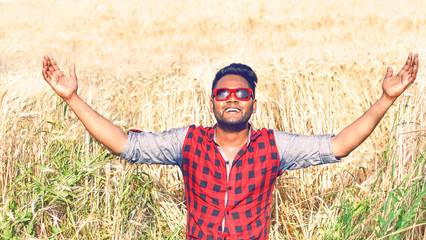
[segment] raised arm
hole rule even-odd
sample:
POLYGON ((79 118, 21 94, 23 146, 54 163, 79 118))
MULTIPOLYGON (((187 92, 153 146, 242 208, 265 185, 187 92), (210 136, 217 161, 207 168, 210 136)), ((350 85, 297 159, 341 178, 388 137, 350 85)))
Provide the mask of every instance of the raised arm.
POLYGON ((397 75, 393 75, 393 70, 389 66, 383 82, 383 93, 379 100, 374 104, 359 118, 354 122, 345 128, 336 136, 331 139, 331 150, 336 157, 344 157, 361 144, 372 132, 389 108, 392 104, 416 78, 419 65, 418 54, 413 55, 411 52, 405 64, 401 70, 397 75))
POLYGON ((129 136, 111 122, 100 115, 89 106, 77 95, 78 83, 75 69, 75 65, 71 65, 69 71, 71 76, 65 76, 57 65, 54 59, 50 56, 44 56, 42 73, 45 80, 52 88, 68 105, 81 121, 89 132, 91 134, 99 141, 115 153, 120 155, 128 139, 129 136))

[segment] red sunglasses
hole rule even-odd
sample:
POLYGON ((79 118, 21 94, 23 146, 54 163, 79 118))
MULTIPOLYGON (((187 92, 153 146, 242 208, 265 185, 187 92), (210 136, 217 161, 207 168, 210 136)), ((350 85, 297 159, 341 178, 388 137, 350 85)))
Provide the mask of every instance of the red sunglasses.
POLYGON ((217 101, 224 101, 229 99, 232 93, 233 93, 236 98, 241 101, 247 101, 251 98, 252 94, 252 89, 246 88, 228 89, 230 88, 217 88, 219 89, 214 89, 213 92, 214 96, 217 101))

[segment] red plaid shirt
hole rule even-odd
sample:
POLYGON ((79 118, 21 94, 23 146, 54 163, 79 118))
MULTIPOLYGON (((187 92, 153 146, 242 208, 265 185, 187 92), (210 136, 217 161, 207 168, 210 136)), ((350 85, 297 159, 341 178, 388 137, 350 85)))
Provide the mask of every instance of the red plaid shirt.
POLYGON ((183 145, 183 160, 181 168, 184 177, 188 212, 187 219, 187 239, 213 239, 217 240, 240 239, 268 239, 270 206, 275 180, 281 173, 279 169, 280 162, 274 136, 273 130, 263 129, 256 131, 251 130, 249 144, 243 146, 235 158, 231 167, 228 182, 225 162, 214 141, 214 128, 195 127, 193 124, 189 129, 183 145), (222 230, 222 221, 226 214, 225 228, 222 230), (225 198, 226 193, 228 193, 228 203, 226 207, 225 198))

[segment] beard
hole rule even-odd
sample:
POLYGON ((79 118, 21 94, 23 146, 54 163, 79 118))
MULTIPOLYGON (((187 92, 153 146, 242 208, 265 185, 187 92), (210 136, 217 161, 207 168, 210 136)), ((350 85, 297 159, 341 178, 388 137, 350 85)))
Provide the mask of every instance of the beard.
POLYGON ((214 107, 213 106, 214 115, 216 119, 218 126, 224 129, 226 129, 230 131, 240 131, 247 128, 248 126, 248 122, 253 112, 253 106, 249 109, 250 110, 246 112, 242 110, 240 111, 241 116, 237 117, 225 117, 225 114, 227 114, 224 110, 220 111, 219 111, 214 107))

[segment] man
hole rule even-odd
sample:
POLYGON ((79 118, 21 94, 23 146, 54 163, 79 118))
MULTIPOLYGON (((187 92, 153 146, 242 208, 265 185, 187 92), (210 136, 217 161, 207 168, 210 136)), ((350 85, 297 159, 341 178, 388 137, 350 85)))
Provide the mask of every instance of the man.
POLYGON ((268 230, 271 198, 275 179, 286 170, 303 168, 313 165, 338 162, 341 157, 345 157, 368 137, 389 108, 398 97, 416 77, 419 64, 418 56, 410 53, 404 66, 397 75, 393 75, 393 69, 388 67, 383 84, 383 93, 379 100, 358 119, 340 132, 337 136, 329 135, 303 136, 267 129, 253 130, 248 122, 252 114, 256 112, 257 104, 255 97, 256 75, 250 67, 242 64, 232 64, 222 69, 217 73, 212 85, 211 110, 218 123, 213 127, 197 127, 193 125, 160 133, 129 132, 129 135, 91 109, 77 94, 77 80, 74 64, 70 68, 70 77, 64 75, 51 56, 44 56, 42 73, 44 78, 59 96, 63 98, 93 136, 116 154, 131 162, 137 163, 178 165, 182 171, 185 185, 188 214, 186 235, 188 239, 268 239, 268 230))

